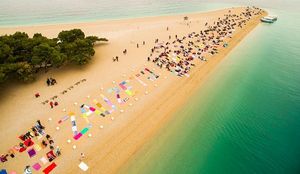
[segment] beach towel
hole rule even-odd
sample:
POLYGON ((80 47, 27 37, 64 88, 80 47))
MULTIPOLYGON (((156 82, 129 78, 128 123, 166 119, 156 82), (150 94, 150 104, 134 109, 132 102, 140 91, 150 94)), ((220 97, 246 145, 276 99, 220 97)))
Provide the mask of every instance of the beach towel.
POLYGON ((120 94, 117 93, 116 96, 118 103, 122 104, 122 100, 121 99, 120 94))
POLYGON ((71 117, 72 131, 74 135, 77 135, 78 131, 77 133, 77 127, 75 117, 74 115, 72 116, 71 117))
POLYGON ((37 171, 41 168, 41 165, 38 163, 36 163, 31 167, 37 171))
POLYGON ((92 107, 89 107, 90 111, 94 112, 96 109, 92 107))
POLYGON ((133 92, 130 90, 125 90, 125 93, 130 96, 133 96, 133 92))
POLYGON ((77 140, 81 137, 83 137, 81 136, 87 133, 85 132, 89 132, 88 131, 91 126, 90 124, 88 127, 86 127, 79 132, 81 133, 79 133, 73 137, 76 141, 77 140))
POLYGON ((26 139, 28 140, 24 141, 24 145, 28 147, 32 146, 33 144, 34 146, 34 142, 30 139, 26 139))
POLYGON ((40 158, 40 161, 44 164, 48 163, 48 161, 45 157, 41 157, 43 158, 40 158))
POLYGON ((43 170, 43 172, 44 174, 48 174, 57 166, 54 162, 52 163, 47 167, 43 170))
POLYGON ((65 121, 69 119, 70 117, 67 115, 63 117, 58 121, 58 124, 60 124, 65 121))
POLYGON ((83 134, 84 134, 90 129, 86 127, 87 128, 85 128, 80 132, 83 134))
POLYGON ((96 111, 97 110, 93 107, 91 107, 87 105, 83 104, 80 109, 81 109, 81 112, 83 117, 87 117, 91 115, 92 113, 96 111))
POLYGON ((139 76, 135 77, 135 78, 138 82, 144 86, 147 86, 147 84, 142 81, 142 80, 137 77, 139 76))
POLYGON ((30 158, 31 158, 36 155, 36 151, 33 149, 31 149, 27 151, 30 158))
POLYGON ((98 111, 98 114, 99 112, 101 116, 105 117, 105 114, 110 114, 96 99, 93 100, 93 102, 97 105, 95 106, 99 107, 102 112, 100 113, 100 111, 97 110, 95 112, 96 112, 97 115, 97 111, 98 111))
POLYGON ((25 141, 25 138, 23 134, 18 137, 18 138, 23 141, 25 141))
POLYGON ((53 150, 49 151, 47 154, 46 152, 47 159, 48 157, 49 162, 53 161, 56 157, 54 153, 53 154, 53 150))
POLYGON ((0 172, 0 174, 7 174, 7 173, 6 169, 1 169, 0 172))
POLYGON ((116 110, 116 106, 113 104, 112 104, 110 100, 102 94, 100 94, 100 95, 105 102, 110 106, 112 107, 112 109, 116 110))
POLYGON ((82 135, 82 133, 79 133, 74 136, 72 137, 76 140, 78 140, 82 135))
POLYGON ((23 152, 28 148, 24 147, 22 148, 21 149, 20 147, 19 152, 23 152))
POLYGON ((36 144, 35 144, 33 148, 37 151, 40 151, 42 149, 40 145, 36 144))
POLYGON ((120 83, 119 86, 124 90, 126 90, 127 89, 125 85, 120 83))
POLYGON ((87 171, 89 167, 83 162, 82 162, 78 165, 81 170, 86 171, 87 171))
POLYGON ((152 81, 156 80, 159 76, 158 77, 155 73, 154 75, 154 72, 153 72, 147 68, 145 68, 145 71, 149 72, 152 77, 151 79, 152 81))

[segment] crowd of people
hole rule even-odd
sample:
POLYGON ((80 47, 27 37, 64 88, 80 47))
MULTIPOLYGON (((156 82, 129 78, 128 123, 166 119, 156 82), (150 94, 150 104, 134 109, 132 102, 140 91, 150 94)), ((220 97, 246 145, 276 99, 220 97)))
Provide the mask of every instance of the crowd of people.
MULTIPOLYGON (((213 55, 218 53, 218 49, 220 46, 227 47, 228 43, 224 42, 225 39, 232 36, 233 32, 238 28, 242 28, 253 16, 261 15, 262 11, 261 9, 254 7, 247 7, 244 11, 239 14, 233 14, 230 9, 227 14, 225 14, 223 18, 218 18, 217 21, 210 25, 207 22, 205 25, 207 29, 202 30, 198 33, 192 32, 180 38, 179 36, 175 35, 175 40, 164 42, 159 42, 158 38, 155 41, 155 46, 151 49, 151 53, 147 60, 151 61, 161 68, 165 68, 169 71, 179 76, 188 76, 188 73, 194 65, 193 60, 198 59, 204 61, 208 60, 204 57, 208 54, 213 55)), ((171 40, 172 36, 169 36, 169 40, 171 40)))
POLYGON ((29 147, 35 144, 34 141, 36 141, 36 142, 45 135, 45 139, 41 141, 41 148, 45 148, 49 145, 50 150, 52 151, 54 150, 56 156, 59 156, 61 153, 59 148, 57 146, 56 150, 54 147, 55 147, 54 141, 51 136, 45 133, 45 127, 42 125, 40 120, 37 120, 34 126, 31 127, 28 131, 18 137, 22 141, 17 145, 13 146, 12 148, 8 150, 8 153, 0 155, 0 161, 4 163, 4 162, 8 161, 8 157, 15 158, 15 152, 23 152, 29 147), (36 140, 33 141, 34 137, 36 140))

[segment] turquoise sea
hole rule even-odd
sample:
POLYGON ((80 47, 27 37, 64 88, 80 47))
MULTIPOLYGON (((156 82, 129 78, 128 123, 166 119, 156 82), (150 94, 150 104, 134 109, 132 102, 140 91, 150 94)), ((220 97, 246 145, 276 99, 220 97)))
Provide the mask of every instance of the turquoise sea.
POLYGON ((166 126, 129 161, 127 166, 122 169, 122 173, 151 174, 240 174, 300 174, 300 168, 300 34, 300 2, 296 0, 285 1, 281 0, 225 0, 219 1, 173 0, 63 0, 0 0, 0 27, 9 26, 86 21, 101 19, 114 19, 161 15, 211 10, 219 8, 243 5, 255 5, 265 8, 270 12, 279 16, 279 20, 273 24, 261 24, 242 41, 216 69, 197 93, 172 119, 166 126))

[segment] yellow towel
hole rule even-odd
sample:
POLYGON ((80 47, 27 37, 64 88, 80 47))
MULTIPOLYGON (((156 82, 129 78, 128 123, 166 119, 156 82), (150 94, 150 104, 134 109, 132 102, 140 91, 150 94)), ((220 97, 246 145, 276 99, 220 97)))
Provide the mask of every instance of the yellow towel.
POLYGON ((42 149, 40 145, 36 144, 35 143, 34 148, 36 151, 40 151, 42 149))

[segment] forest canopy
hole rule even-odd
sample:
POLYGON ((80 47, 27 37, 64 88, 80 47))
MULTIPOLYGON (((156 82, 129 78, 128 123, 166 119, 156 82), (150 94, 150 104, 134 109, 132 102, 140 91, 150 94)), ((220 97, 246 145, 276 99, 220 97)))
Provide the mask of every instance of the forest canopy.
POLYGON ((50 39, 39 33, 34 34, 31 39, 25 32, 16 32, 16 34, 0 36, 0 84, 11 78, 17 78, 22 81, 30 81, 34 79, 36 73, 42 70, 46 71, 52 67, 60 67, 67 64, 77 64, 82 65, 87 63, 95 53, 93 46, 98 41, 108 41, 107 39, 94 36, 88 36, 86 37, 83 31, 79 29, 74 29, 66 31, 61 31, 56 38, 50 39))

